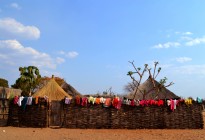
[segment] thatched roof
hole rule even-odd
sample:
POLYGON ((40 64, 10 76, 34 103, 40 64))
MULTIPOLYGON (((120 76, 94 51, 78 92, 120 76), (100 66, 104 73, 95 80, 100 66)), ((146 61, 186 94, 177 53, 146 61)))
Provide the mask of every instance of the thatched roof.
POLYGON ((10 88, 0 87, 0 98, 4 98, 7 99, 11 97, 18 96, 20 96, 22 91, 23 90, 10 88))
POLYGON ((68 94, 73 97, 78 96, 82 96, 78 91, 69 84, 65 82, 61 85, 61 88, 68 94))
MULTIPOLYGON (((158 94, 156 90, 152 90, 154 86, 150 78, 148 78, 145 82, 138 87, 139 89, 136 94, 135 97, 135 99, 141 99, 139 100, 146 99, 178 99, 179 97, 169 90, 163 86, 162 89, 161 87, 159 91, 158 94), (147 93, 147 92, 151 90, 151 92, 147 93)), ((135 94, 136 88, 134 91, 130 93, 127 97, 129 98, 133 98, 134 96, 134 92, 135 94)), ((160 86, 160 83, 155 80, 154 83, 155 81, 155 87, 160 86)))
POLYGON ((42 97, 46 96, 50 99, 48 100, 51 101, 55 100, 59 101, 65 98, 65 97, 72 98, 72 97, 65 92, 58 84, 54 79, 53 77, 46 85, 35 93, 34 92, 33 97, 42 97))

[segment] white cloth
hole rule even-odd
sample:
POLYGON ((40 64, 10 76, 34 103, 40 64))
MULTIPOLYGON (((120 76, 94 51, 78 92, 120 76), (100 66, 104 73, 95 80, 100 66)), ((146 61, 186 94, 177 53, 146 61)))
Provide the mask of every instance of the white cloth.
POLYGON ((17 103, 19 107, 20 106, 23 105, 21 103, 24 98, 22 95, 21 98, 20 96, 17 103))
POLYGON ((32 97, 28 97, 27 101, 27 105, 32 105, 32 97))

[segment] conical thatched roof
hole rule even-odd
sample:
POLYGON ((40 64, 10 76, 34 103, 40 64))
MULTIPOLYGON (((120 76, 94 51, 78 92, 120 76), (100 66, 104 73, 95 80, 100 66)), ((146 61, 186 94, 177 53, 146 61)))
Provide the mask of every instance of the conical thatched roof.
MULTIPOLYGON (((135 97, 135 99, 141 99, 139 100, 146 99, 178 99, 179 97, 172 92, 166 88, 164 87, 160 88, 159 93, 158 91, 158 94, 156 90, 152 90, 154 86, 150 78, 148 78, 145 82, 138 87, 139 89, 136 94, 135 97), (148 93, 146 92, 151 91, 148 93)), ((135 94, 136 89, 128 95, 128 98, 133 98, 134 96, 134 92, 135 94)), ((160 83, 155 80, 154 83, 155 81, 155 87, 160 86, 160 83)))
POLYGON ((78 91, 69 84, 65 82, 61 85, 61 88, 68 94, 73 97, 78 96, 82 96, 78 91))
POLYGON ((50 99, 48 100, 51 101, 55 100, 59 101, 65 98, 65 97, 72 98, 72 97, 65 92, 58 84, 54 79, 53 77, 47 84, 48 85, 46 85, 35 93, 34 92, 33 97, 42 97, 46 96, 50 99))

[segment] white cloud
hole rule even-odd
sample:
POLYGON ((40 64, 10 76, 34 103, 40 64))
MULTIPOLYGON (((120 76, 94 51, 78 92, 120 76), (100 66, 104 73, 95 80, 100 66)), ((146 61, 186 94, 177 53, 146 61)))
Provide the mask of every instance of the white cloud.
POLYGON ((164 48, 177 47, 181 45, 179 42, 166 42, 168 43, 160 44, 153 46, 153 48, 160 49, 164 48))
POLYGON ((59 51, 58 53, 67 57, 71 58, 75 58, 80 54, 78 52, 74 51, 67 52, 63 51, 59 51))
POLYGON ((12 18, 2 18, 4 19, 0 19, 0 37, 4 39, 38 39, 40 36, 40 31, 37 27, 33 26, 26 26, 12 18))
POLYGON ((192 35, 194 33, 190 32, 185 32, 181 34, 185 35, 192 35))
POLYGON ((186 32, 182 32, 176 31, 175 34, 180 35, 192 35, 193 33, 188 31, 186 32))
POLYGON ((203 76, 201 75, 205 76, 205 65, 184 65, 186 66, 182 66, 173 68, 173 69, 172 73, 173 71, 178 74, 183 74, 193 75, 197 76, 195 75, 199 75, 203 76))
POLYGON ((30 47, 25 47, 16 40, 0 40, 0 65, 9 66, 15 66, 15 67, 32 65, 43 68, 55 69, 56 68, 56 64, 53 60, 48 54, 40 52, 30 47))
POLYGON ((191 46, 198 45, 204 43, 205 43, 205 37, 200 37, 202 38, 196 38, 189 41, 184 44, 187 46, 191 46))
POLYGON ((59 54, 65 55, 65 52, 63 51, 59 51, 59 54))
POLYGON ((67 56, 70 58, 74 58, 78 56, 79 54, 77 52, 73 51, 69 52, 68 51, 67 56))
POLYGON ((192 60, 192 58, 186 57, 180 57, 175 59, 177 60, 175 61, 182 63, 187 62, 192 60))
POLYGON ((65 59, 58 57, 57 56, 56 61, 59 65, 60 64, 65 62, 65 59))
POLYGON ((20 10, 22 8, 16 3, 11 3, 10 6, 15 9, 20 10))

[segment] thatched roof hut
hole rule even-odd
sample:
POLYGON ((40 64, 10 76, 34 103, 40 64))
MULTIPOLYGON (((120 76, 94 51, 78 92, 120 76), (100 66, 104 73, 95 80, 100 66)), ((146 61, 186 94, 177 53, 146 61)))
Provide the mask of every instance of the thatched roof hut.
POLYGON ((0 87, 0 99, 7 99, 11 98, 15 96, 20 96, 22 92, 22 90, 18 89, 10 88, 0 87))
POLYGON ((58 84, 53 77, 46 85, 35 93, 34 92, 33 97, 43 97, 47 96, 49 99, 49 101, 59 101, 65 98, 65 97, 72 98, 72 97, 65 92, 58 84))
POLYGON ((61 85, 61 88, 68 94, 73 97, 78 96, 82 96, 78 91, 69 84, 65 82, 61 85))
MULTIPOLYGON (((155 87, 154 86, 150 78, 148 78, 145 82, 138 87, 139 89, 136 94, 135 97, 135 99, 140 99, 138 100, 147 99, 179 99, 179 97, 165 87, 163 85, 160 89, 158 93, 156 90, 151 90, 155 87)), ((134 91, 127 95, 129 96, 126 97, 130 98, 133 98, 134 96, 134 92, 135 94, 136 88, 134 91)), ((155 85, 156 87, 160 86, 160 83, 155 80, 155 85)))

